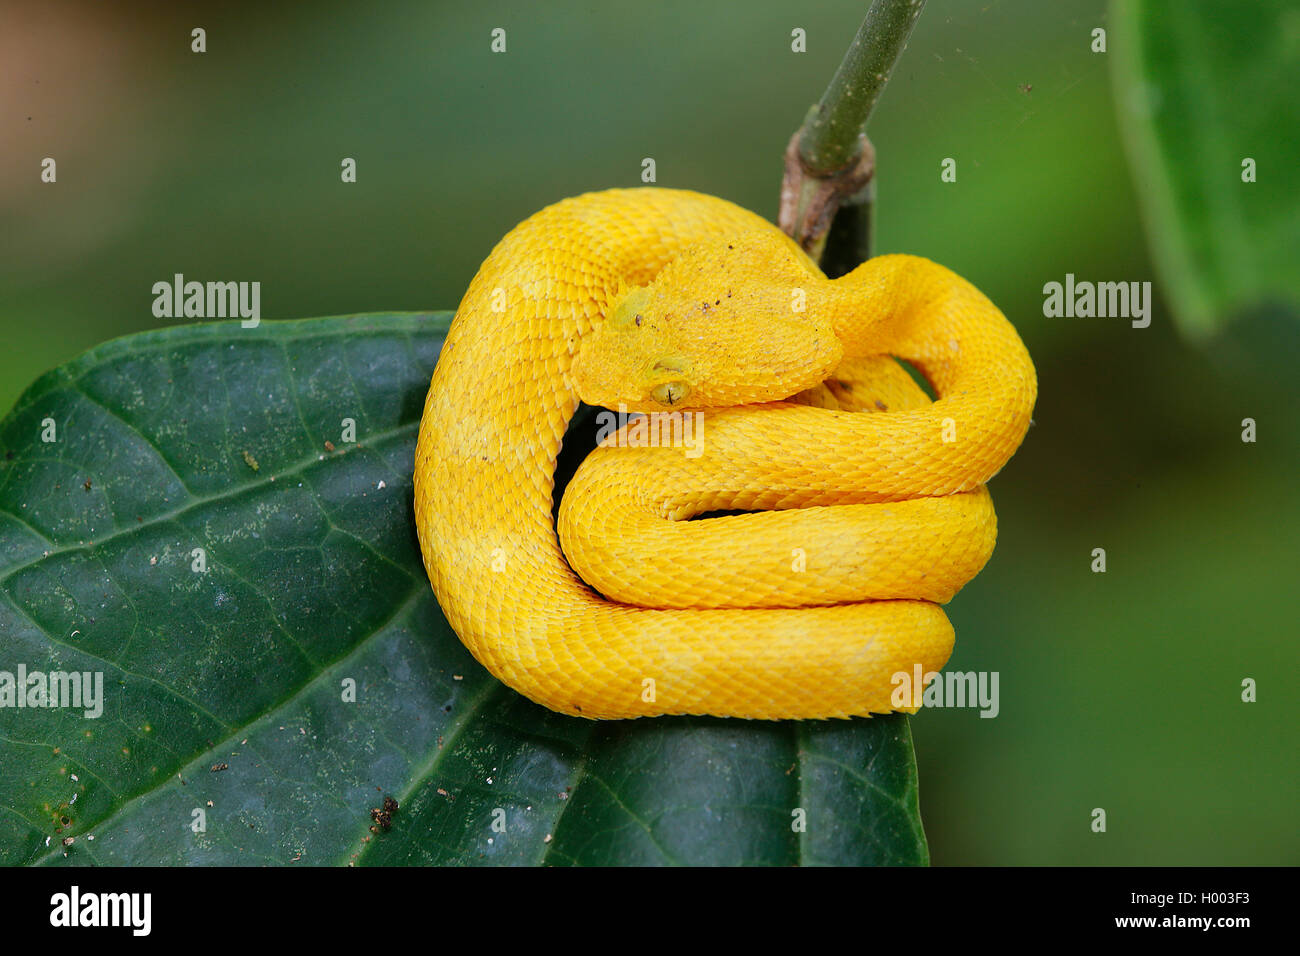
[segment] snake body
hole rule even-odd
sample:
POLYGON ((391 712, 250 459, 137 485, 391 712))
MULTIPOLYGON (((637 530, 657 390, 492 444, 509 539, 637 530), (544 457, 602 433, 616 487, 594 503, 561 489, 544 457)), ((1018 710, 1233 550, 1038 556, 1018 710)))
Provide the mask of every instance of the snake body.
POLYGON ((940 607, 988 561, 997 530, 985 483, 1005 464, 1025 436, 1036 395, 1034 366, 1014 328, 987 298, 963 279, 924 258, 896 255, 873 258, 845 277, 829 281, 794 243, 763 218, 721 199, 684 191, 636 188, 587 194, 549 206, 509 232, 481 265, 453 320, 427 395, 415 459, 415 515, 426 570, 447 619, 476 659, 505 684, 552 710, 595 719, 690 713, 767 719, 844 717, 916 708, 920 701, 897 703, 895 674, 938 671, 950 656, 954 632, 940 607), (566 491, 556 526, 552 505, 556 456, 580 400, 610 408, 700 416, 700 448, 628 447, 629 425, 588 456, 566 491), (910 361, 935 389, 932 403, 890 355, 910 361), (741 512, 693 522, 685 519, 716 511, 741 512))

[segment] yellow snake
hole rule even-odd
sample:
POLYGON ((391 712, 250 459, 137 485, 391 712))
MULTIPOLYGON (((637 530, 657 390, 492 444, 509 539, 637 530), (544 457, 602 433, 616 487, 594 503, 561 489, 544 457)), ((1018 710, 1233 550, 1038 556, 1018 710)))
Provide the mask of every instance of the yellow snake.
POLYGON ((842 278, 829 281, 795 243, 764 219, 724 200, 692 192, 651 188, 589 193, 542 209, 508 233, 485 260, 459 306, 431 380, 415 457, 415 514, 426 570, 447 619, 476 659, 505 684, 552 710, 594 719, 697 713, 761 719, 843 717, 917 708, 919 699, 895 706, 895 674, 938 671, 951 655, 953 630, 940 606, 984 566, 995 542, 995 516, 984 484, 1005 464, 1025 436, 1036 395, 1035 369, 1015 329, 987 298, 959 276, 924 258, 891 254, 872 259, 842 278), (697 447, 634 447, 629 425, 591 453, 566 490, 557 526, 551 509, 557 453, 579 403, 670 415, 686 409, 701 426, 697 447), (912 362, 935 390, 933 404, 890 355, 912 362), (715 511, 745 512, 686 521, 715 511))

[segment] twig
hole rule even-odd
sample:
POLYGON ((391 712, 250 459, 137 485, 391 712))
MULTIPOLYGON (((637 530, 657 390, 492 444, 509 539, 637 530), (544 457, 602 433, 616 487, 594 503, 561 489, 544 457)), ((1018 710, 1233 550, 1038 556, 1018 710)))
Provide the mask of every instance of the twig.
POLYGON ((854 246, 869 238, 870 195, 862 195, 874 174, 874 151, 862 130, 907 41, 926 0, 875 0, 819 103, 812 108, 787 147, 779 219, 780 227, 816 259, 820 260, 831 224, 842 204, 857 195, 855 217, 860 221, 852 227, 854 246))

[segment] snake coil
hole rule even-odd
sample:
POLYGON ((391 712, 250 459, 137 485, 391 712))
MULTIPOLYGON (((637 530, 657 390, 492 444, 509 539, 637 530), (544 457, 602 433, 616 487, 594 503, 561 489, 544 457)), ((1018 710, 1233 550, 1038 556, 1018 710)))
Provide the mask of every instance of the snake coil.
POLYGON ((511 230, 485 260, 458 308, 428 391, 415 460, 415 513, 426 570, 448 620, 473 655, 500 680, 549 709, 594 719, 692 713, 766 719, 843 717, 917 708, 894 700, 895 674, 939 670, 952 652, 953 630, 940 606, 983 567, 993 548, 997 524, 985 485, 1024 439, 1036 395, 1035 369, 1015 329, 987 298, 959 276, 919 256, 881 255, 836 281, 827 279, 797 246, 767 221, 722 199, 671 189, 634 189, 585 194, 548 207, 511 230), (587 457, 566 491, 556 526, 552 509, 556 457, 578 402, 669 416, 693 444, 637 441, 632 421, 587 457), (891 356, 909 360, 934 388, 932 402, 891 356), (695 521, 685 519, 716 511, 743 512, 695 521))

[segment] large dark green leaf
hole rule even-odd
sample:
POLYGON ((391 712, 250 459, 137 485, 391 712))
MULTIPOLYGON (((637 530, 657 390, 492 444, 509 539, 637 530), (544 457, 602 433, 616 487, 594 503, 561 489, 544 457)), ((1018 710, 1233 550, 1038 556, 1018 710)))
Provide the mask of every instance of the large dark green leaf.
MULTIPOLYGON (((1259 0, 1232 4, 1216 0, 1115 0, 1113 59, 1117 105, 1152 249, 1163 280, 1162 289, 1183 329, 1200 336, 1211 333, 1236 316, 1254 308, 1281 308, 1300 316, 1300 270, 1295 267, 1300 241, 1300 193, 1294 185, 1300 146, 1300 100, 1294 89, 1300 72, 1300 10, 1292 0, 1259 0), (1255 182, 1243 182, 1243 162, 1253 160, 1255 182)), ((1079 148, 1088 149, 1085 134, 1079 148)))
POLYGON ((98 719, 67 709, 0 709, 0 861, 131 864, 398 863, 925 863, 909 727, 904 716, 825 724, 673 719, 598 724, 551 714, 501 686, 472 660, 446 624, 425 578, 412 527, 410 474, 420 411, 449 316, 390 314, 275 323, 248 330, 228 322, 170 329, 113 341, 38 380, 0 426, 0 670, 103 672, 106 702, 98 719), (401 803, 389 831, 371 832, 370 810, 391 794, 401 803), (355 420, 355 443, 344 442, 343 419, 355 420), (204 549, 207 570, 194 570, 196 548, 204 549))

